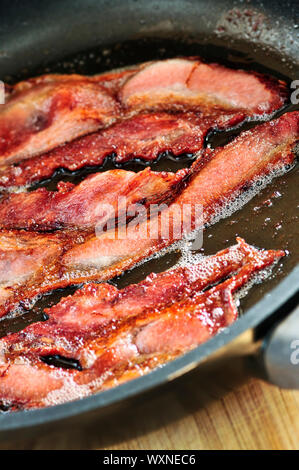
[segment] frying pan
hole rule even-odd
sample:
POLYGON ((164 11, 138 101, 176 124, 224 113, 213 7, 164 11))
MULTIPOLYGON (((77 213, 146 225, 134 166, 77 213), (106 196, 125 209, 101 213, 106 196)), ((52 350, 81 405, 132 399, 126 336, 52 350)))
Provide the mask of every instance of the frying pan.
MULTIPOLYGON (((147 60, 182 55, 201 55, 208 59, 224 63, 229 62, 231 66, 267 71, 290 82, 298 77, 299 46, 296 1, 267 0, 250 2, 219 0, 209 2, 197 0, 63 0, 41 1, 2 0, 0 4, 0 79, 12 82, 38 73, 57 72, 99 73, 106 70, 147 60)), ((161 368, 147 375, 110 390, 76 401, 39 410, 0 414, 0 437, 38 431, 42 428, 97 419, 140 394, 176 378, 197 367, 224 348, 246 330, 254 330, 256 338, 264 344, 260 351, 269 379, 282 386, 299 387, 299 372, 290 360, 290 345, 299 326, 298 296, 299 274, 297 239, 298 221, 295 216, 296 198, 298 194, 298 170, 294 170, 278 179, 236 214, 207 230, 204 240, 204 253, 209 254, 233 242, 236 232, 250 242, 265 248, 287 248, 291 254, 276 270, 275 277, 254 288, 240 306, 241 314, 239 320, 223 333, 161 368), (276 190, 284 194, 270 211, 265 201, 272 197, 276 190), (282 230, 276 225, 283 218, 282 230), (267 225, 269 217, 273 223, 267 225)), ((132 272, 116 281, 120 285, 140 279, 150 271, 166 269, 175 260, 168 256, 132 272)), ((169 168, 170 162, 164 161, 165 168, 169 168)))

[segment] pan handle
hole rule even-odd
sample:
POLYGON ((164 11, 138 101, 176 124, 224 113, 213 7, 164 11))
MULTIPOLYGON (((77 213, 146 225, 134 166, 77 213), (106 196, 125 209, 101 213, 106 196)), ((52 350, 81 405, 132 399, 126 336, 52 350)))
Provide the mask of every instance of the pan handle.
POLYGON ((262 348, 262 358, 267 377, 269 381, 283 388, 299 389, 299 304, 293 311, 282 321, 269 332, 263 341, 262 348))

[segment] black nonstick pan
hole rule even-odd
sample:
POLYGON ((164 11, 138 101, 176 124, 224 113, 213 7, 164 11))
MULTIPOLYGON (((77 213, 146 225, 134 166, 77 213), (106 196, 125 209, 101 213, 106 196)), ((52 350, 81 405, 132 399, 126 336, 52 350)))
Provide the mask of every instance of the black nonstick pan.
MULTIPOLYGON (((0 5, 0 79, 10 83, 38 74, 52 72, 94 74, 144 61, 169 57, 195 55, 235 67, 255 70, 268 73, 285 80, 291 85, 299 76, 298 2, 274 0, 254 1, 149 0, 52 0, 45 2, 37 1, 1 0, 0 5)), ((81 400, 39 410, 0 413, 0 436, 7 439, 11 435, 35 432, 42 427, 87 422, 103 416, 142 393, 176 378, 195 368, 226 346, 246 330, 254 330, 257 339, 265 338, 261 352, 268 378, 282 386, 299 388, 299 369, 290 360, 292 340, 297 339, 299 334, 298 289, 299 283, 298 214, 298 166, 276 179, 240 210, 205 231, 202 253, 210 254, 234 243, 236 235, 241 236, 249 243, 268 249, 286 249, 290 254, 275 269, 271 278, 251 289, 249 295, 240 302, 240 319, 223 333, 160 369, 118 387, 81 400)), ((165 270, 176 262, 180 254, 172 253, 151 261, 112 281, 120 287, 141 280, 148 272, 165 270)), ((14 331, 39 318, 45 305, 58 300, 59 296, 70 293, 67 289, 41 301, 33 311, 27 313, 21 318, 0 322, 0 335, 14 331)), ((163 155, 154 166, 155 170, 172 169, 189 164, 190 157, 176 161, 163 155)), ((41 183, 52 189, 59 178, 78 182, 87 172, 73 174, 61 171, 52 180, 41 183)), ((233 135, 209 135, 209 144, 215 146, 225 144, 233 135)), ((125 167, 137 171, 143 167, 139 161, 125 167)), ((102 169, 113 168, 113 163, 108 161, 102 169)), ((289 105, 288 110, 298 109, 294 103, 289 105)))

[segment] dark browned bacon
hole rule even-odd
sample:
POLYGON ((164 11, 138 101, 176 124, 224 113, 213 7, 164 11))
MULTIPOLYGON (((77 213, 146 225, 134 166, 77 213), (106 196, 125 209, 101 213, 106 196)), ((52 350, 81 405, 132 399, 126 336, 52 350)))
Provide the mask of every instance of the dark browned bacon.
POLYGON ((129 285, 121 291, 109 284, 88 284, 74 294, 63 299, 55 306, 45 311, 50 316, 47 322, 36 323, 28 327, 22 332, 8 337, 10 345, 18 344, 16 349, 25 351, 29 344, 31 353, 41 355, 52 354, 58 354, 79 359, 76 352, 81 347, 77 340, 79 334, 85 341, 91 337, 95 337, 99 329, 112 322, 138 315, 144 315, 150 310, 160 309, 174 302, 192 295, 195 291, 200 291, 208 286, 217 282, 235 272, 251 258, 260 256, 261 252, 248 245, 242 240, 238 240, 238 245, 224 250, 196 265, 183 267, 157 274, 152 274, 138 284, 129 285), (58 329, 65 335, 65 342, 56 337, 58 329))
POLYGON ((238 312, 232 295, 250 280, 255 273, 272 265, 274 261, 284 255, 284 251, 259 251, 239 239, 238 244, 203 260, 198 264, 180 267, 164 273, 150 276, 139 284, 129 286, 120 291, 108 284, 89 284, 46 311, 50 319, 29 326, 22 331, 3 338, 0 342, 0 403, 13 409, 39 407, 78 398, 116 385, 137 376, 142 375, 202 343, 236 320, 238 312), (73 360, 78 370, 63 369, 51 365, 51 356, 73 360), (229 278, 215 287, 210 287, 224 278, 229 278))
POLYGON ((228 129, 234 127, 247 117, 244 113, 223 114, 217 113, 207 116, 190 112, 173 114, 158 112, 150 114, 140 114, 113 125, 107 129, 80 138, 58 147, 50 152, 20 162, 16 165, 12 165, 0 168, 0 187, 7 188, 25 186, 52 176, 55 170, 62 168, 73 172, 87 166, 102 165, 106 157, 113 154, 116 163, 122 163, 137 158, 146 161, 153 161, 161 154, 168 151, 177 156, 186 153, 194 154, 202 149, 205 136, 212 129, 228 129))
MULTIPOLYGON (((140 226, 130 222, 127 227, 121 228, 113 239, 106 232, 100 236, 94 237, 87 241, 82 246, 75 247, 66 253, 63 258, 64 265, 70 269, 88 270, 96 267, 102 271, 101 276, 118 274, 131 267, 136 263, 167 246, 186 235, 185 224, 185 218, 191 220, 187 233, 214 221, 216 216, 220 216, 223 209, 229 202, 233 201, 244 192, 243 188, 252 186, 256 180, 282 169, 293 162, 295 158, 294 147, 299 135, 299 112, 292 112, 284 115, 280 118, 243 133, 228 145, 219 149, 195 162, 193 172, 193 179, 171 205, 156 217, 146 221, 140 226), (202 209, 202 218, 196 219, 196 206, 202 209), (171 228, 164 236, 165 225, 171 228)), ((235 209, 247 201, 240 199, 239 204, 235 209)))
POLYGON ((29 306, 31 301, 39 294, 45 291, 51 290, 51 286, 57 274, 57 268, 59 265, 59 260, 66 249, 73 245, 73 241, 79 241, 79 236, 74 234, 72 239, 63 236, 63 234, 50 234, 44 235, 22 231, 0 231, 0 317, 21 304, 25 307, 29 306))
POLYGON ((64 76, 50 75, 20 83, 15 86, 8 99, 7 103, 0 108, 0 164, 13 163, 47 151, 62 143, 67 142, 79 136, 96 130, 110 124, 115 120, 118 113, 118 105, 114 98, 94 79, 76 75, 64 76))
MULTIPOLYGON (((115 231, 97 232, 97 236, 89 231, 75 230, 58 232, 54 234, 35 235, 35 244, 42 243, 46 254, 48 241, 54 238, 57 245, 55 255, 51 255, 46 261, 40 261, 39 275, 29 276, 23 281, 19 281, 16 285, 13 274, 2 286, 6 299, 0 304, 0 316, 4 315, 22 302, 53 289, 90 280, 107 280, 130 268, 147 257, 178 240, 194 229, 199 228, 204 223, 212 223, 226 205, 240 195, 259 178, 270 175, 273 170, 281 170, 294 161, 295 157, 293 149, 298 137, 299 112, 287 114, 276 120, 244 133, 225 147, 211 153, 207 151, 204 156, 195 161, 191 169, 190 178, 178 196, 174 192, 163 211, 150 219, 137 224, 134 218, 125 226, 118 227, 115 231), (197 220, 196 206, 203 208, 203 217, 197 220), (185 222, 187 217, 191 222, 187 228, 185 222), (169 234, 164 232, 165 227, 170 227, 169 234)), ((8 265, 19 258, 13 247, 19 245, 19 238, 31 241, 31 233, 14 231, 12 249, 7 249, 5 245, 2 254, 3 263, 8 265)), ((24 249, 27 254, 23 259, 20 269, 26 274, 32 256, 30 244, 26 243, 24 249)), ((235 210, 247 201, 243 199, 231 209, 235 210)), ((7 232, 3 231, 1 236, 6 238, 7 232)), ((255 194, 253 190, 248 196, 255 194)))
MULTIPOLYGON (((161 117, 158 126, 153 117, 147 116, 126 121, 139 112, 158 110, 163 112, 194 111, 210 115, 217 110, 219 114, 226 112, 242 112, 244 121, 246 116, 258 116, 264 119, 282 106, 287 101, 287 89, 284 83, 254 73, 231 69, 215 64, 208 65, 197 59, 170 59, 164 61, 142 64, 138 67, 94 77, 85 77, 78 75, 47 75, 24 81, 12 87, 5 104, 0 108, 0 163, 2 167, 1 186, 25 185, 33 181, 51 176, 54 170, 60 167, 75 169, 85 165, 100 164, 107 155, 116 151, 120 160, 142 156, 151 159, 165 149, 175 152, 198 149, 207 130, 206 123, 201 124, 198 119, 193 123, 181 117, 177 124, 168 116, 161 117), (55 155, 46 155, 39 164, 37 159, 30 159, 78 137, 120 121, 119 127, 74 144, 74 147, 58 149, 55 155), (14 168, 7 166, 30 158, 29 163, 24 162, 14 168), (137 135, 135 143, 128 139, 129 134, 137 135), (80 164, 78 152, 84 152, 84 160, 80 164), (187 129, 187 142, 180 134, 187 129), (196 126, 200 128, 197 142, 196 137, 196 126)), ((217 120, 214 115, 214 123, 209 122, 209 126, 217 127, 217 120)))
POLYGON ((106 225, 109 220, 113 220, 113 225, 124 216, 124 224, 128 218, 125 213, 135 212, 138 205, 146 210, 150 204, 165 202, 175 197, 189 172, 186 168, 175 173, 161 172, 154 172, 147 168, 139 173, 121 170, 113 170, 95 174, 88 177, 77 186, 67 183, 59 182, 58 191, 48 191, 44 188, 27 193, 15 193, 4 196, 0 202, 0 228, 26 229, 44 231, 65 228, 88 229, 94 230, 97 224, 106 225))
POLYGON ((286 89, 284 83, 253 73, 249 73, 243 70, 233 70, 217 64, 205 64, 201 60, 191 59, 170 59, 168 60, 145 64, 131 78, 130 76, 120 92, 121 101, 129 108, 147 109, 152 108, 162 108, 171 104, 178 107, 183 106, 206 108, 219 108, 225 110, 243 110, 249 115, 258 115, 269 114, 281 107, 286 100, 286 89))
MULTIPOLYGON (((104 281, 126 270, 225 214, 224 210, 234 210, 254 194, 254 189, 242 199, 243 193, 263 178, 270 178, 294 162, 294 149, 299 133, 299 112, 290 113, 242 134, 228 145, 213 152, 209 149, 203 150, 204 140, 210 130, 232 128, 249 118, 265 120, 286 103, 288 96, 286 84, 262 75, 205 63, 197 58, 182 58, 149 63, 93 77, 74 75, 47 75, 28 80, 6 89, 6 104, 0 108, 0 188, 12 190, 50 177, 60 168, 72 171, 91 165, 102 165, 108 155, 118 163, 134 159, 153 160, 166 151, 178 156, 185 153, 195 153, 197 158, 191 168, 174 173, 156 173, 148 169, 138 173, 116 170, 91 175, 78 185, 60 182, 57 191, 40 190, 2 195, 0 202, 0 317, 10 312, 28 309, 38 297, 54 289, 93 280, 104 281), (138 208, 141 203, 144 213, 139 219, 138 208)), ((46 311, 48 318, 0 340, 0 408, 26 409, 64 402, 106 389, 147 373, 202 343, 235 321, 238 315, 234 294, 259 272, 272 265, 285 252, 259 250, 238 239, 238 244, 193 264, 185 265, 160 274, 152 274, 143 281, 120 290, 109 284, 88 284, 46 311)))

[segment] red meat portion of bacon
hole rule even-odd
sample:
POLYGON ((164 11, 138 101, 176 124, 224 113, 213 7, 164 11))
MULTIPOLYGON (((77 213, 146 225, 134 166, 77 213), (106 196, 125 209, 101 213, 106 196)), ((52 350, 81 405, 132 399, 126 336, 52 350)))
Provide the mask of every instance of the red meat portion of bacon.
POLYGON ((144 65, 136 74, 129 78, 121 90, 120 95, 122 101, 127 107, 140 109, 159 108, 171 105, 181 107, 188 103, 188 107, 214 108, 246 111, 247 115, 262 115, 272 113, 284 104, 287 94, 285 84, 252 72, 247 72, 243 70, 233 70, 217 64, 206 64, 199 60, 181 59, 170 59, 144 65))
POLYGON ((10 95, 7 103, 0 108, 0 165, 17 162, 49 150, 60 144, 70 141, 75 138, 111 124, 116 118, 119 113, 119 107, 115 100, 96 80, 76 75, 64 76, 46 76, 17 85, 10 95))
POLYGON ((60 260, 64 252, 75 244, 83 241, 84 237, 80 233, 39 234, 34 232, 18 231, 11 230, 9 231, 0 231, 0 317, 19 306, 27 308, 35 297, 44 292, 50 291, 54 282, 59 278, 60 260))
POLYGON ((137 158, 146 161, 153 161, 161 154, 168 151, 177 156, 186 153, 196 153, 203 148, 204 139, 210 130, 233 128, 247 117, 243 113, 225 114, 215 114, 207 116, 189 112, 185 113, 169 114, 160 112, 151 114, 142 114, 129 118, 106 129, 83 137, 61 146, 46 154, 25 160, 16 165, 0 168, 0 187, 7 188, 21 186, 25 186, 52 176, 55 171, 60 168, 72 171, 78 170, 87 166, 102 165, 107 156, 114 154, 116 163, 122 163, 137 158))
MULTIPOLYGON (((61 263, 63 253, 89 239, 94 233, 112 226, 125 224, 136 211, 142 209, 146 219, 148 205, 173 200, 192 173, 192 169, 183 169, 174 174, 165 172, 155 173, 148 168, 139 173, 116 170, 91 176, 76 187, 67 183, 59 183, 59 192, 51 192, 41 189, 31 193, 12 194, 2 198, 2 226, 11 226, 32 229, 45 230, 62 228, 54 234, 44 234, 20 230, 0 230, 0 247, 2 246, 0 262, 3 267, 3 275, 6 279, 0 279, 0 317, 22 304, 29 305, 35 297, 56 288, 64 287, 70 284, 70 276, 61 263), (22 272, 20 277, 15 271, 15 266, 22 272), (18 250, 18 246, 22 246, 22 256, 18 250), (31 269, 32 263, 36 268, 36 272, 31 269), (56 244, 52 252, 52 242, 56 244)), ((82 273, 83 279, 97 279, 98 269, 91 274, 82 273)))
POLYGON ((60 228, 93 229, 99 224, 104 228, 110 220, 114 224, 122 220, 126 223, 127 216, 139 206, 145 209, 151 204, 164 202, 171 198, 178 192, 189 172, 188 170, 181 170, 176 173, 154 172, 148 168, 138 173, 121 170, 114 170, 92 175, 76 186, 69 183, 60 183, 57 191, 48 191, 44 188, 27 193, 15 193, 4 196, 0 202, 0 228, 32 229, 41 231, 60 228))
POLYGON ((48 395, 52 391, 58 390, 62 387, 64 382, 70 374, 66 374, 60 378, 47 367, 40 364, 36 366, 31 364, 0 364, 0 379, 2 382, 2 388, 1 393, 3 398, 1 400, 2 406, 11 408, 12 411, 24 408, 39 407, 43 406, 42 399, 48 395))
POLYGON ((96 267, 102 271, 101 278, 118 274, 133 266, 138 262, 169 245, 184 235, 186 218, 190 222, 188 232, 194 230, 212 222, 221 209, 243 192, 243 188, 252 185, 257 179, 270 174, 273 169, 280 170, 294 161, 295 157, 293 150, 299 134, 299 111, 286 114, 275 120, 243 133, 232 142, 223 148, 218 149, 195 162, 193 170, 193 178, 187 186, 171 205, 156 217, 146 221, 140 226, 130 222, 127 227, 119 229, 113 238, 107 233, 92 238, 79 247, 75 247, 66 253, 63 258, 63 262, 68 269, 73 269, 87 270, 96 267), (202 211, 202 217, 197 218, 196 207, 200 207, 202 211), (170 228, 169 233, 165 236, 163 232, 166 223, 170 228))
POLYGON ((255 273, 271 265, 275 260, 284 255, 283 251, 260 251, 249 246, 241 239, 239 245, 223 251, 197 265, 177 269, 150 277, 139 284, 130 286, 120 291, 108 285, 95 285, 87 286, 48 310, 49 321, 29 326, 21 332, 3 338, 0 343, 2 353, 0 367, 0 401, 12 407, 35 407, 76 398, 117 384, 147 372, 205 341, 237 319, 237 311, 232 295, 238 289, 247 283, 255 273), (54 353, 76 358, 82 363, 83 371, 67 371, 42 364, 43 356, 54 353), (225 281, 202 292, 205 288, 236 271, 237 273, 225 281), (159 295, 164 290, 164 299, 159 295), (179 288, 174 289, 173 283, 179 288), (22 382, 19 388, 19 378, 22 382))

